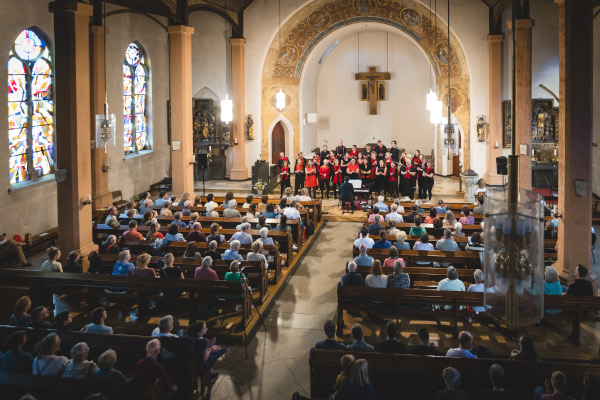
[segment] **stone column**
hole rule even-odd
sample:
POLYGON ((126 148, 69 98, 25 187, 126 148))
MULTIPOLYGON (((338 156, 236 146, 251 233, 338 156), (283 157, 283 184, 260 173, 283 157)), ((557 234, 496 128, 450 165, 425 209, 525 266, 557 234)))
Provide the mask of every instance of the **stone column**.
MULTIPOLYGON (((91 140, 96 140, 95 121, 95 116, 104 113, 105 91, 105 56, 104 51, 105 35, 105 31, 102 26, 90 25, 90 40, 91 104, 91 118, 90 122, 91 130, 91 140)), ((92 167, 92 205, 94 210, 110 207, 112 204, 112 193, 108 191, 108 171, 106 167, 108 164, 108 156, 103 148, 98 148, 94 147, 91 151, 92 167)), ((106 34, 108 34, 108 28, 106 28, 106 34)), ((116 103, 113 107, 117 107, 116 103)))
MULTIPOLYGON (((516 130, 513 134, 512 140, 516 140, 517 153, 520 157, 520 172, 519 176, 520 188, 525 189, 531 189, 532 176, 531 175, 531 118, 532 84, 532 28, 535 22, 531 19, 516 19, 516 93, 517 109, 511 111, 515 119, 516 130), (527 147, 521 148, 522 145, 527 147)), ((512 29, 512 21, 509 21, 509 29, 512 29)))
POLYGON ((172 171, 173 193, 178 196, 185 192, 194 193, 193 165, 189 163, 193 161, 193 144, 192 67, 191 35, 195 32, 193 28, 185 25, 168 26, 170 54, 170 88, 171 110, 171 157, 172 171))
POLYGON ((592 9, 590 0, 558 0, 559 12, 559 109, 560 115, 559 124, 559 190, 558 209, 563 218, 559 221, 558 238, 558 258, 557 262, 558 272, 570 281, 574 279, 575 267, 580 263, 589 268, 591 259, 591 223, 592 145, 593 138, 592 123, 592 31, 592 9), (576 194, 576 185, 578 181, 585 185, 582 195, 576 194))
POLYGON ((488 163, 486 177, 485 177, 487 185, 502 185, 503 181, 502 176, 496 173, 496 158, 502 156, 503 141, 502 122, 502 46, 504 35, 500 34, 498 35, 488 35, 489 69, 489 84, 488 119, 489 123, 488 138, 488 152, 487 157, 488 163))
POLYGON ((242 38, 230 38, 231 48, 232 94, 233 116, 232 127, 231 132, 234 143, 237 139, 237 145, 233 145, 232 155, 233 157, 233 164, 230 174, 230 180, 244 180, 248 179, 248 169, 246 168, 245 153, 245 145, 246 143, 245 132, 245 60, 244 55, 246 39, 242 38))
POLYGON ((56 120, 57 169, 66 172, 66 179, 57 183, 58 217, 58 244, 64 255, 73 250, 79 250, 85 256, 95 247, 92 235, 92 206, 82 204, 91 197, 92 189, 90 138, 90 53, 89 18, 92 14, 92 7, 75 1, 57 1, 50 4, 50 12, 54 13, 56 102, 55 116, 56 120))

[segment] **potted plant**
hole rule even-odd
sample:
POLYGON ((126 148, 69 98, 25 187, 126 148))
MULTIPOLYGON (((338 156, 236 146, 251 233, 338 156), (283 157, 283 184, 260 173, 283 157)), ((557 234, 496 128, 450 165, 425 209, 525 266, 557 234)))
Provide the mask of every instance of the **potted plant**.
POLYGON ((267 187, 267 183, 263 181, 259 178, 253 187, 257 192, 258 196, 262 196, 263 194, 264 189, 267 187))

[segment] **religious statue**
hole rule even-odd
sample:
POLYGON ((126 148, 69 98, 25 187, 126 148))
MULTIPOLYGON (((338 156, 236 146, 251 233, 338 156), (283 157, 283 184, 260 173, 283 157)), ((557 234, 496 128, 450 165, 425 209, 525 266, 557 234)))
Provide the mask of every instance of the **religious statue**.
POLYGON ((477 138, 479 142, 485 142, 485 121, 483 115, 479 115, 477 121, 477 138))
POLYGON ((246 134, 247 140, 254 140, 254 130, 253 123, 254 125, 253 119, 251 114, 248 114, 245 126, 246 128, 246 134))

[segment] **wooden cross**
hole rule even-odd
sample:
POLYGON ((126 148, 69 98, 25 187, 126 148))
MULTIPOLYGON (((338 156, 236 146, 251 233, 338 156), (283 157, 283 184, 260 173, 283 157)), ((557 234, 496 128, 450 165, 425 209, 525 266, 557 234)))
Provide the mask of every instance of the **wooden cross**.
POLYGON ((384 80, 391 80, 391 74, 388 72, 377 72, 375 67, 369 67, 369 73, 355 73, 355 80, 363 81, 361 85, 361 100, 369 100, 369 115, 377 115, 377 100, 385 100, 385 85, 384 80), (367 91, 367 97, 364 96, 365 84, 367 91))

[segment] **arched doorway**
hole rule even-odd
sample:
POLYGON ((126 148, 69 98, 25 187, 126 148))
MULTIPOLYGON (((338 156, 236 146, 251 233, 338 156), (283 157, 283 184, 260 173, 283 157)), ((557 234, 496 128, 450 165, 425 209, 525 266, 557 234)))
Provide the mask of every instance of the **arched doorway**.
POLYGON ((272 142, 271 149, 271 164, 277 164, 279 158, 279 154, 282 152, 286 155, 286 146, 285 133, 284 128, 280 120, 274 127, 272 133, 271 144, 272 142))

